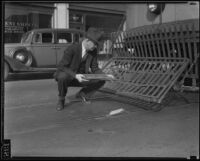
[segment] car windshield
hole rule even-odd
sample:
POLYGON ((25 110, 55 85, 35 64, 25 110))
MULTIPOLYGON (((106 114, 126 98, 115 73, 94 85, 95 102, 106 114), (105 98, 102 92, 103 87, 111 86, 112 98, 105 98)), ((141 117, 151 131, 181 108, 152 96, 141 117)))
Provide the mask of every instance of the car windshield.
POLYGON ((31 37, 31 32, 30 31, 24 34, 23 35, 21 39, 21 43, 28 43, 30 41, 31 37))

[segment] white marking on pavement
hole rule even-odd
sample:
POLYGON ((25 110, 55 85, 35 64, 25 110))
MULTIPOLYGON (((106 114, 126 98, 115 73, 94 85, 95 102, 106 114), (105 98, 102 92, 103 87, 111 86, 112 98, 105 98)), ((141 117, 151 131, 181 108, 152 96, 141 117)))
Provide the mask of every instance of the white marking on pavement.
POLYGON ((124 109, 123 108, 119 108, 121 109, 114 110, 109 113, 108 116, 110 116, 118 114, 124 111, 124 109))

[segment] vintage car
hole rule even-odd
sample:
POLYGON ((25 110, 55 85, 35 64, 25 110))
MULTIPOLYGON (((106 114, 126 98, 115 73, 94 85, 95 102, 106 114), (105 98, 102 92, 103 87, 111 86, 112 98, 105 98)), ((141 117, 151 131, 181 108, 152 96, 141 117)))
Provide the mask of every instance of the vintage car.
POLYGON ((41 72, 39 71, 51 72, 55 71, 57 65, 61 59, 64 53, 64 50, 70 45, 74 43, 79 43, 85 34, 84 32, 79 30, 73 29, 36 29, 29 31, 22 36, 20 43, 9 43, 4 45, 4 80, 8 80, 7 79, 10 73, 29 72, 41 72))

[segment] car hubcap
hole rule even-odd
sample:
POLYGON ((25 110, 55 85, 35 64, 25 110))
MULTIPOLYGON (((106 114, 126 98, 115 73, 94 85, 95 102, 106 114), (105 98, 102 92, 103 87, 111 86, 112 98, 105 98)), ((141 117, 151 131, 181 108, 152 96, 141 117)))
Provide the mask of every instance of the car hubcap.
POLYGON ((25 56, 21 54, 17 54, 19 55, 16 55, 16 59, 20 60, 18 61, 24 62, 25 60, 25 56))
POLYGON ((19 61, 27 66, 30 66, 32 63, 32 57, 29 53, 23 52, 17 52, 15 56, 15 59, 19 60, 19 61))

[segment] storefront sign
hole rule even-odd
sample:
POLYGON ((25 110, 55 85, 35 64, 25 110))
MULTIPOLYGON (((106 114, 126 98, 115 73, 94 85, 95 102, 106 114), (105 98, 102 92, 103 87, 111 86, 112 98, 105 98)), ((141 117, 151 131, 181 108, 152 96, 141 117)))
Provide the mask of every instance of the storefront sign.
POLYGON ((28 30, 26 29, 29 27, 34 28, 34 24, 21 22, 7 21, 5 21, 5 33, 23 33, 28 30))

